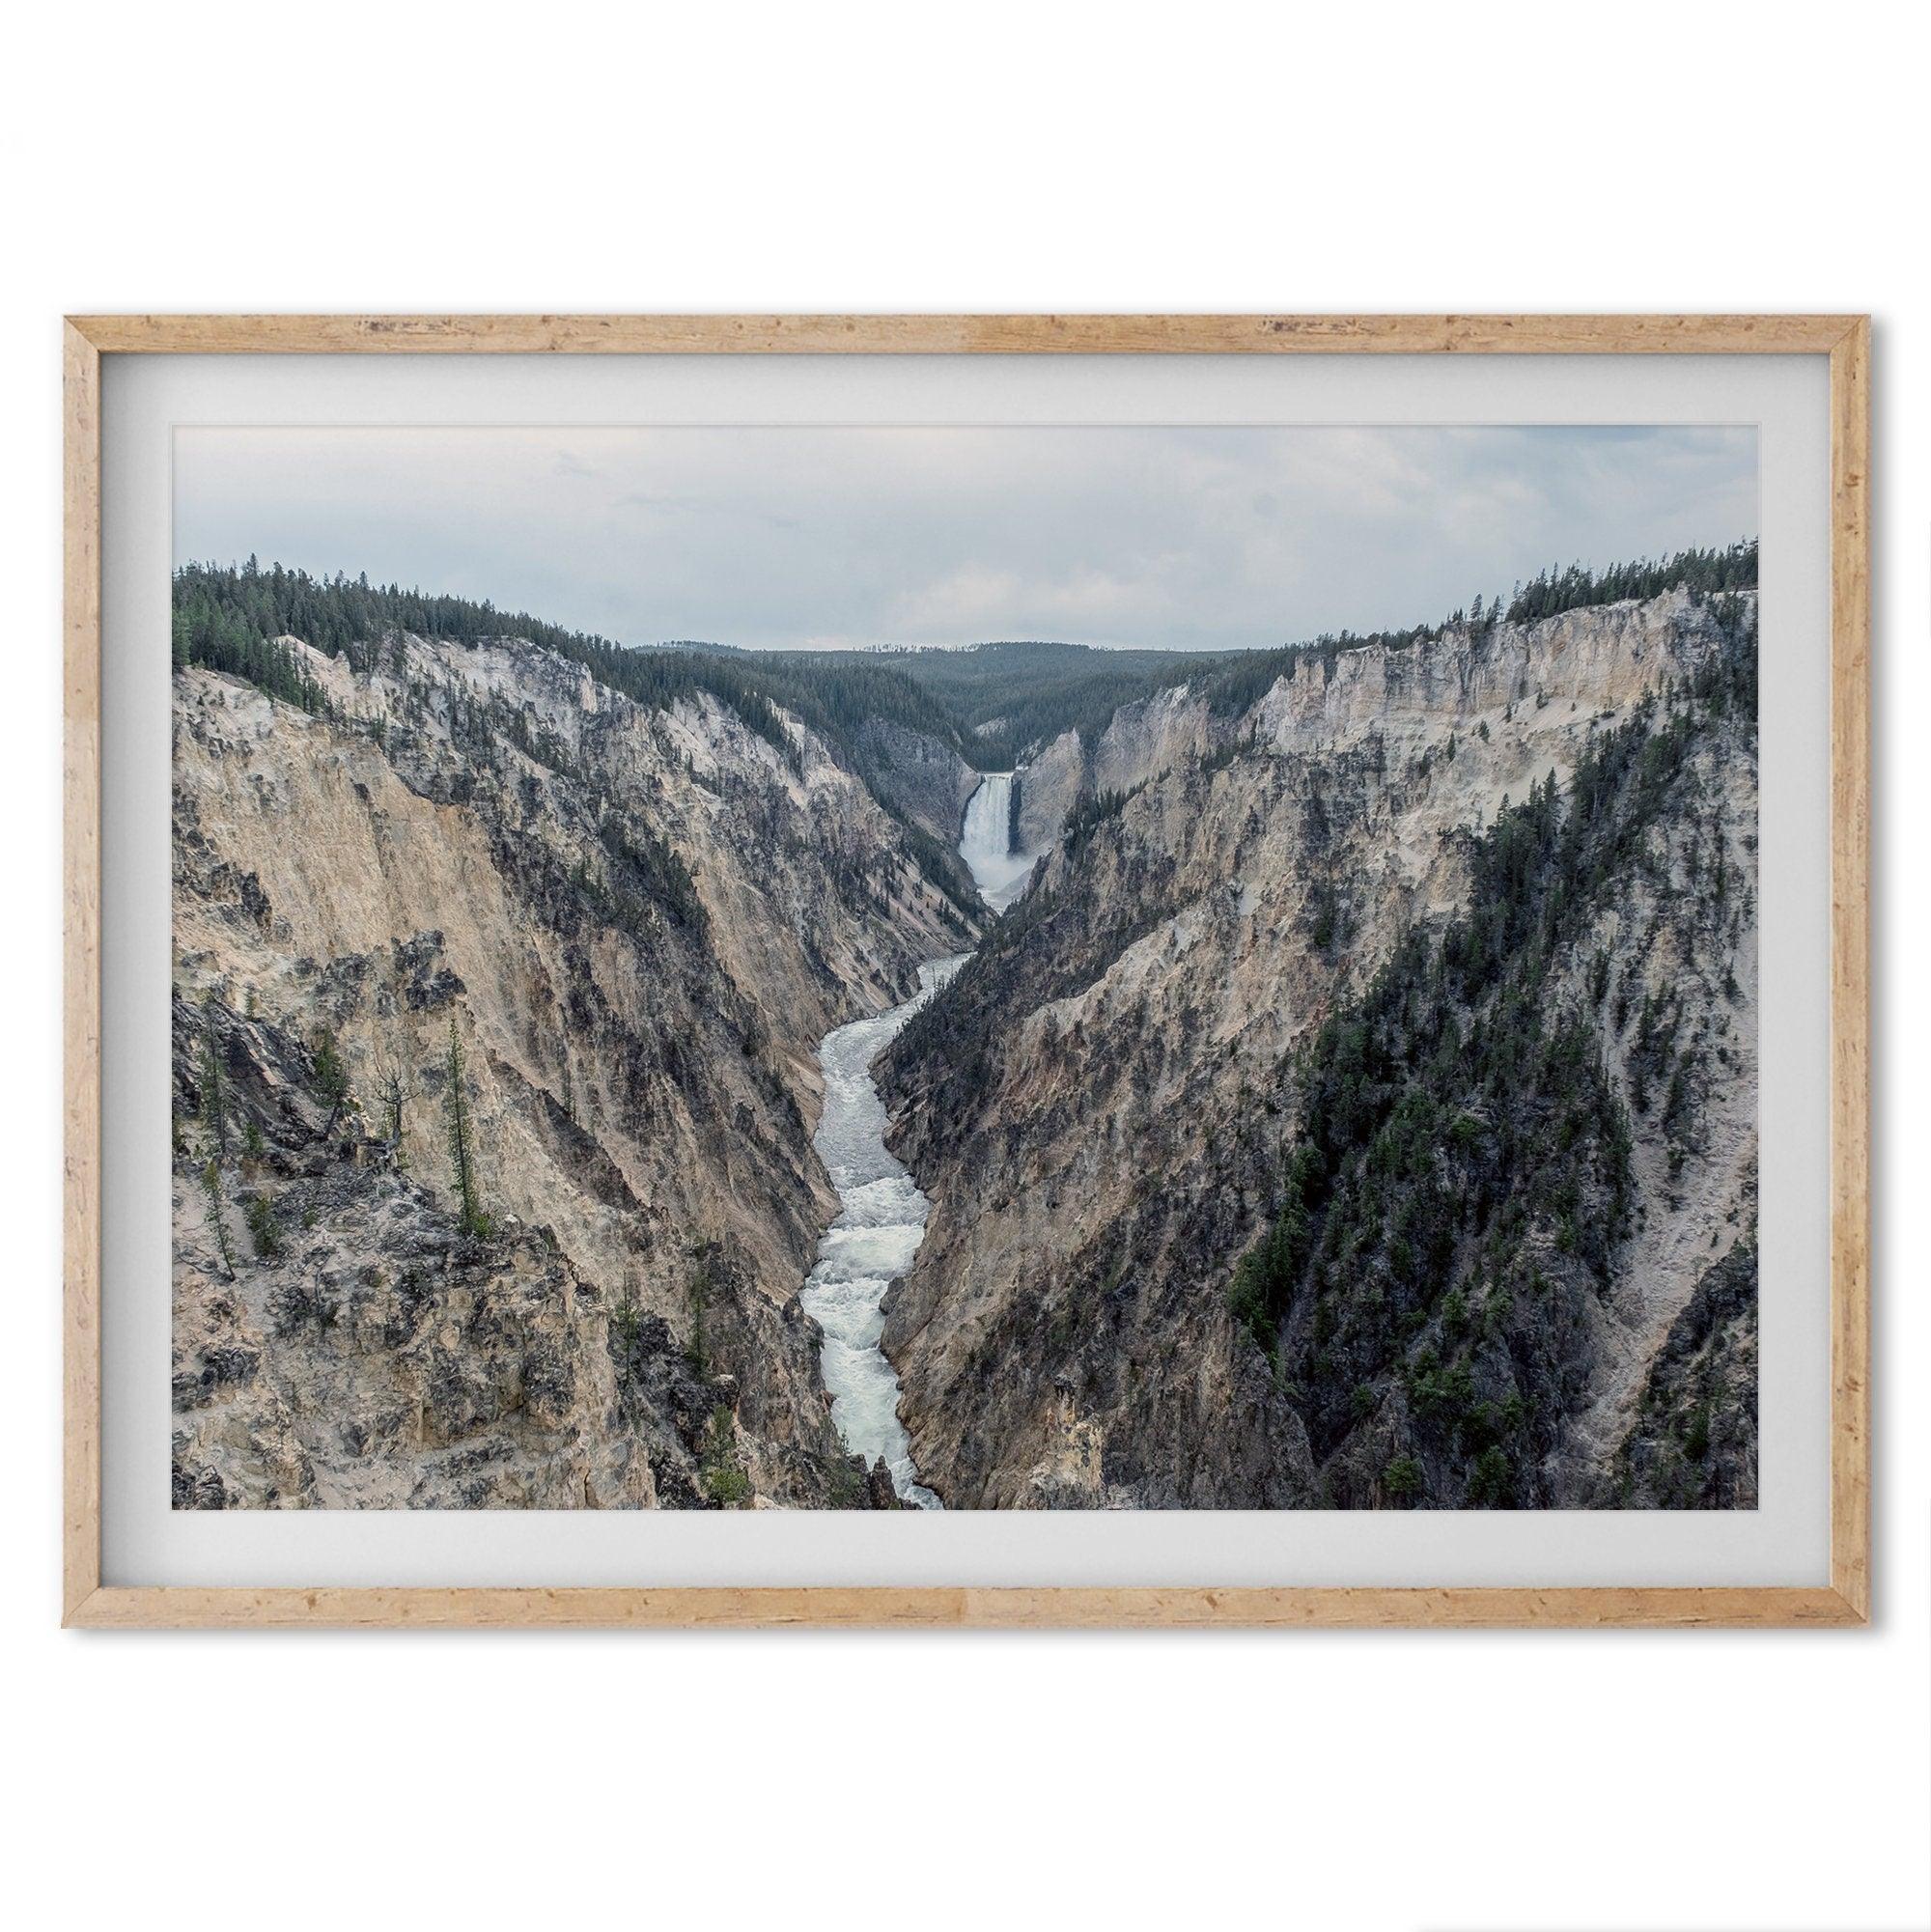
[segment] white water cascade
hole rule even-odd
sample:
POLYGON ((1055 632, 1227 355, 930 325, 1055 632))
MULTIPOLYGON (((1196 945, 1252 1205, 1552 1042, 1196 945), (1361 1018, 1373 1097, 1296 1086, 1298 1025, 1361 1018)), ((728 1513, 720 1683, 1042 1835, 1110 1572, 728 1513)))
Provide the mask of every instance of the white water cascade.
POLYGON ((1018 897, 1029 878, 1034 856, 1012 852, 1011 813, 1014 773, 986 773, 966 806, 960 850, 988 907, 1001 912, 1018 897))
MULTIPOLYGON (((813 1143, 839 1195, 841 1211, 820 1241, 816 1261, 801 1292, 802 1306, 825 1332, 820 1360, 822 1378, 832 1398, 832 1418, 847 1448, 871 1465, 882 1456, 899 1498, 930 1510, 943 1507, 937 1496, 918 1482, 908 1434, 898 1416, 899 1380, 882 1348, 882 1300, 889 1286, 910 1269, 924 1234, 930 1202, 883 1142, 888 1118, 871 1074, 872 1064, 904 1025, 965 965, 965 954, 921 965, 914 997, 882 1014, 838 1027, 824 1037, 819 1051, 826 1100, 813 1143)), ((960 850, 989 908, 1003 911, 1029 880, 1032 859, 1010 852, 1013 773, 987 774, 966 805, 960 850)))
POLYGON ((803 1287, 802 1305, 824 1330, 820 1373, 833 1399, 832 1417, 846 1447, 871 1463, 883 1456, 898 1496, 928 1509, 941 1508, 938 1498, 917 1482, 907 1432, 898 1417, 899 1378, 880 1347, 884 1291, 910 1267, 923 1236, 930 1202, 883 1143, 887 1117, 869 1069, 909 1019, 964 965, 966 954, 921 966, 917 994, 886 1013, 841 1026, 826 1036, 818 1053, 825 1080, 825 1105, 813 1143, 842 1201, 842 1211, 820 1241, 817 1261, 803 1287))

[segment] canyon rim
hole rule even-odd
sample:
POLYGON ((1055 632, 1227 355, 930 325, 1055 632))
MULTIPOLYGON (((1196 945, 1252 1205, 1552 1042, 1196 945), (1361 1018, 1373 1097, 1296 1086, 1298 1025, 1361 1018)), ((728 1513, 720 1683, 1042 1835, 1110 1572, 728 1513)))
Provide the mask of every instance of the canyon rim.
POLYGON ((178 432, 173 640, 173 1484, 182 1509, 1752 1509, 1757 1503, 1757 547, 1748 431, 178 432))

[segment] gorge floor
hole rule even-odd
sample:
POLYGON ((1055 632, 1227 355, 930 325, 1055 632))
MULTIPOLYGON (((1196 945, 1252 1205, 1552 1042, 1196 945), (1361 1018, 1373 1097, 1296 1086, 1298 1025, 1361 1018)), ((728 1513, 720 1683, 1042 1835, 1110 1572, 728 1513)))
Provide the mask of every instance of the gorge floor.
MULTIPOLYGON (((910 1019, 954 977, 970 955, 959 954, 921 965, 915 996, 882 1014, 839 1026, 826 1034, 818 1050, 826 1096, 813 1145, 838 1194, 842 1209, 824 1235, 800 1299, 824 1332, 820 1367, 841 1441, 870 1466, 882 1457, 900 1498, 930 1510, 943 1507, 936 1494, 918 1481, 909 1438, 899 1416, 900 1380, 881 1345, 884 1293, 911 1265, 924 1234, 931 1202, 885 1145, 886 1112, 872 1077, 871 1066, 910 1019)), ((988 904, 1000 910, 1023 890, 1032 861, 1009 853, 1012 774, 988 774, 966 806, 959 850, 988 904)))
POLYGON ((842 1025, 826 1036, 820 1050, 826 1101, 813 1144, 838 1193, 842 1209, 823 1237, 801 1298, 805 1310, 824 1330, 820 1373, 833 1401, 832 1419, 847 1449, 864 1457, 868 1467, 882 1457, 898 1497, 927 1509, 942 1506, 933 1492, 918 1482, 907 1433, 898 1416, 899 1378, 880 1346, 885 1290, 910 1267, 922 1239, 931 1202, 884 1144, 886 1113, 871 1075, 872 1062, 910 1018, 958 971, 966 954, 921 966, 917 994, 882 1015, 842 1025))

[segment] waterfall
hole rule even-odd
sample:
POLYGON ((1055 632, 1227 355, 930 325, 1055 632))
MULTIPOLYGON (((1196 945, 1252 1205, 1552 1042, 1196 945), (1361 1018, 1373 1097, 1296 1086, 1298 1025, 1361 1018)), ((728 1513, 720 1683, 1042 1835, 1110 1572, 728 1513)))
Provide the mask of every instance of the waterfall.
MULTIPOLYGON (((896 1371, 882 1350, 882 1299, 891 1283, 910 1269, 924 1233, 930 1202, 883 1142, 888 1118, 871 1075, 872 1062, 908 1021, 952 978, 968 956, 961 955, 922 965, 914 998, 882 1015, 837 1027, 822 1040, 818 1058, 825 1081, 825 1106, 813 1142, 840 1198, 841 1212, 821 1239, 815 1265, 802 1289, 802 1305, 825 1332, 819 1366, 842 1442, 870 1465, 882 1457, 899 1498, 928 1510, 942 1507, 937 1496, 918 1481, 908 1435, 897 1414, 900 1387, 896 1371)), ((1013 773, 986 774, 966 805, 959 849, 990 909, 1002 911, 1028 882, 1033 855, 1012 852, 1013 773)))
POLYGON ((987 773, 966 805, 960 850, 988 907, 1002 911, 1020 894, 1031 873, 1034 854, 1013 853, 1011 819, 1013 773, 987 773))

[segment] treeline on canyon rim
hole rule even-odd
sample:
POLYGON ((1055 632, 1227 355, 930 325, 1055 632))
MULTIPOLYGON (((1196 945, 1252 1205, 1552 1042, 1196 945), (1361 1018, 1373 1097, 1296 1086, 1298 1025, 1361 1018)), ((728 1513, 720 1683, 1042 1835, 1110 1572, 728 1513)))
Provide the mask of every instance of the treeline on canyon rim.
POLYGON ((1329 676, 1340 654, 1371 647, 1399 652, 1440 640, 1450 630, 1468 628, 1485 635, 1501 623, 1524 626, 1570 610, 1656 597, 1676 589, 1708 599, 1756 587, 1759 545, 1752 539, 1723 548, 1690 548, 1660 559, 1642 559, 1595 571, 1577 563, 1545 571, 1529 583, 1517 585, 1511 600, 1477 598, 1441 623, 1361 633, 1346 630, 1287 646, 1167 668, 1149 684, 1148 691, 1185 682, 1204 696, 1216 716, 1236 716, 1259 700, 1279 678, 1294 678, 1303 662, 1318 663, 1329 676))
POLYGON ((1304 660, 1330 671, 1341 653, 1371 647, 1402 651, 1438 640, 1453 627, 1491 630, 1501 622, 1523 626, 1567 610, 1652 597, 1679 588, 1704 598, 1756 586, 1759 547, 1753 539, 1721 548, 1695 548, 1594 570, 1580 564, 1552 567, 1508 597, 1477 598, 1441 622, 1361 633, 1345 630, 1300 642, 1227 654, 1153 650, 1108 650, 1049 642, 993 642, 963 651, 914 650, 892 654, 888 659, 948 710, 970 741, 967 756, 983 769, 1003 770, 1064 731, 1076 731, 1090 744, 1122 707, 1183 685, 1203 695, 1215 716, 1236 716, 1261 698, 1280 677, 1293 678, 1304 660))
POLYGON ((894 723, 937 741, 977 770, 1006 770, 1063 731, 1095 739, 1119 708, 1183 684, 1203 691, 1217 715, 1239 714, 1306 658, 1331 665, 1340 653, 1373 645, 1401 651, 1439 638, 1450 625, 1525 624, 1574 608, 1655 596, 1676 587, 1706 597, 1755 587, 1759 546, 1754 541, 1594 569, 1576 564, 1546 570, 1508 598, 1476 599, 1445 622, 1360 633, 1343 630, 1300 642, 1222 655, 1157 649, 1108 650, 1050 641, 991 641, 964 649, 757 653, 690 643, 639 649, 471 599, 272 566, 190 563, 175 574, 175 664, 195 663, 243 678, 311 711, 322 703, 320 689, 277 639, 291 634, 363 670, 383 639, 397 630, 458 643, 517 636, 555 650, 607 686, 656 709, 708 691, 788 757, 793 747, 777 713, 786 710, 832 742, 862 776, 867 760, 856 735, 874 719, 894 723))
POLYGON ((278 638, 293 636, 365 672, 374 669, 384 642, 399 632, 461 644, 518 637, 555 651, 587 671, 597 683, 656 710, 703 692, 715 698, 789 759, 795 752, 778 714, 781 707, 838 742, 868 719, 884 718, 957 745, 961 737, 952 718, 912 682, 883 663, 830 664, 807 674, 794 659, 678 647, 639 649, 455 595, 370 584, 365 575, 322 577, 251 558, 238 568, 193 562, 177 570, 174 582, 174 660, 246 678, 278 696, 316 710, 321 694, 278 638))
MULTIPOLYGON (((366 575, 321 577, 251 557, 240 568, 192 562, 176 571, 173 593, 173 660, 176 668, 197 665, 243 680, 312 714, 327 714, 329 699, 283 638, 293 636, 365 674, 378 667, 385 647, 402 633, 468 646, 512 637, 555 650, 603 686, 658 711, 705 693, 718 700, 796 769, 798 753, 780 713, 788 713, 813 731, 894 817, 922 871, 965 910, 970 897, 951 855, 899 806, 889 786, 879 782, 878 754, 863 731, 877 720, 901 726, 962 757, 974 748, 954 720, 914 682, 881 661, 826 662, 675 647, 637 649, 459 596, 369 584, 366 575)), ((514 716, 502 727, 527 753, 545 755, 514 716)))

